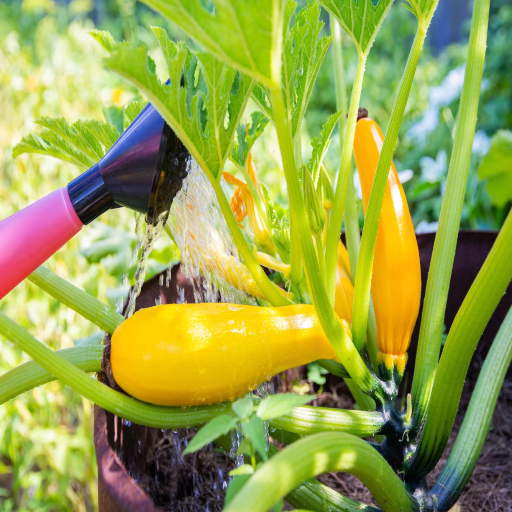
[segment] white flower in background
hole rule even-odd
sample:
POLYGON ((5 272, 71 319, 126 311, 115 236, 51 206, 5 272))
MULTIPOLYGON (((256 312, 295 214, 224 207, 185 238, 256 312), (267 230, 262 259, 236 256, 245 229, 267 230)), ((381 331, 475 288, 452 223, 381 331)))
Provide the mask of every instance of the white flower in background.
POLYGON ((423 179, 431 183, 440 182, 445 179, 447 172, 447 155, 444 150, 440 150, 437 154, 435 159, 427 156, 421 158, 420 160, 421 174, 423 179))
POLYGON ((464 80, 465 68, 465 64, 450 71, 439 86, 432 87, 429 92, 429 104, 420 121, 412 126, 407 132, 407 136, 413 139, 423 138, 437 128, 439 121, 439 112, 441 108, 450 104, 461 95, 464 80))
POLYGON ((478 130, 475 134, 473 142, 472 152, 477 156, 482 157, 487 154, 490 148, 491 144, 491 140, 487 135, 484 130, 478 130))
POLYGON ((430 222, 430 223, 424 220, 423 220, 417 225, 416 230, 415 229, 416 234, 427 233, 436 232, 438 227, 438 222, 430 222))

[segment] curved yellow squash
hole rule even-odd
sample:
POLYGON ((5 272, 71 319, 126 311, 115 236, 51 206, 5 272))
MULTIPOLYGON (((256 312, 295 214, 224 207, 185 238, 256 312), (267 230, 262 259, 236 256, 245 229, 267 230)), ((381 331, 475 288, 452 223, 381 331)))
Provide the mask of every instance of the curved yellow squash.
MULTIPOLYGON (((406 198, 393 163, 391 163, 381 213, 376 243, 371 286, 377 325, 377 341, 380 357, 388 367, 397 356, 402 372, 406 358, 402 357, 408 349, 412 332, 418 315, 421 291, 421 273, 418 246, 406 198)), ((369 118, 362 118, 357 122, 354 143, 354 154, 360 178, 365 212, 368 205, 371 190, 384 138, 380 129, 376 122, 369 118)))
POLYGON ((277 308, 220 304, 171 304, 140 310, 120 325, 112 335, 111 364, 114 378, 119 386, 130 395, 143 401, 160 405, 188 406, 217 403, 242 396, 281 371, 319 359, 334 359, 335 354, 323 332, 313 305, 297 305, 277 308))

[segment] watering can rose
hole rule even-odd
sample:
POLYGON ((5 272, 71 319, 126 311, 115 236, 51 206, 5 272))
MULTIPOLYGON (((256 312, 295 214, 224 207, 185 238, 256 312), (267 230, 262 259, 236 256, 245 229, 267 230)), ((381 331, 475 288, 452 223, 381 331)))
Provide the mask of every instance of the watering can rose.
MULTIPOLYGON (((395 368, 402 376, 407 360, 407 351, 419 311, 421 292, 421 276, 419 252, 413 225, 405 195, 393 162, 391 162, 380 218, 376 243, 371 287, 377 325, 378 363, 389 378, 395 368)), ((365 214, 367 209, 373 182, 384 139, 382 132, 375 121, 367 117, 367 112, 360 108, 360 118, 357 122, 354 143, 354 154, 360 178, 365 214)))
MULTIPOLYGON (((112 335, 111 364, 114 380, 128 394, 143 401, 159 405, 190 406, 223 402, 242 396, 281 371, 319 359, 335 359, 335 353, 324 334, 313 305, 298 305, 275 308, 267 308, 229 304, 170 304, 140 310, 120 325, 112 335)), ((347 323, 343 321, 346 331, 350 332, 347 323)))

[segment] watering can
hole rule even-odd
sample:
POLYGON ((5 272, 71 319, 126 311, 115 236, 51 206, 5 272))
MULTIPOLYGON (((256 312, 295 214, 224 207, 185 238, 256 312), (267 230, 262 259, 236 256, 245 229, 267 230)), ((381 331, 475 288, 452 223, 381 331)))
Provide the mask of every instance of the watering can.
POLYGON ((155 207, 157 186, 163 182, 167 184, 174 182, 174 195, 181 186, 181 181, 186 174, 186 167, 189 156, 174 133, 152 105, 148 104, 100 161, 66 186, 55 191, 31 205, 0 222, 0 300, 69 240, 85 226, 110 209, 124 206, 143 214, 150 213, 155 207))

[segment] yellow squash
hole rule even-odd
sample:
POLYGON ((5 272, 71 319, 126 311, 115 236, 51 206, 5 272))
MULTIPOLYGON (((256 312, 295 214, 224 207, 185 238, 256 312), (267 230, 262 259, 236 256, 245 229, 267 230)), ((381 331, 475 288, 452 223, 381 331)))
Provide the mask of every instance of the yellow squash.
POLYGON ((118 326, 112 337, 111 365, 115 381, 125 392, 143 401, 160 405, 188 406, 217 403, 242 396, 281 371, 319 359, 335 359, 335 354, 323 332, 313 305, 297 305, 277 308, 220 304, 171 304, 141 310, 118 326))
MULTIPOLYGON (((389 371, 394 365, 402 374, 406 361, 406 353, 419 310, 421 290, 421 277, 419 253, 413 225, 405 195, 393 162, 389 172, 377 236, 371 286, 377 324, 377 341, 379 352, 378 359, 389 371)), ((380 129, 375 121, 364 116, 357 122, 354 143, 354 154, 360 178, 365 212, 367 208, 371 190, 384 138, 380 129)))
POLYGON ((351 277, 349 258, 347 250, 342 242, 340 240, 338 250, 337 277, 336 283, 335 302, 335 311, 339 318, 346 320, 350 324, 352 320, 352 310, 354 289, 351 277))

